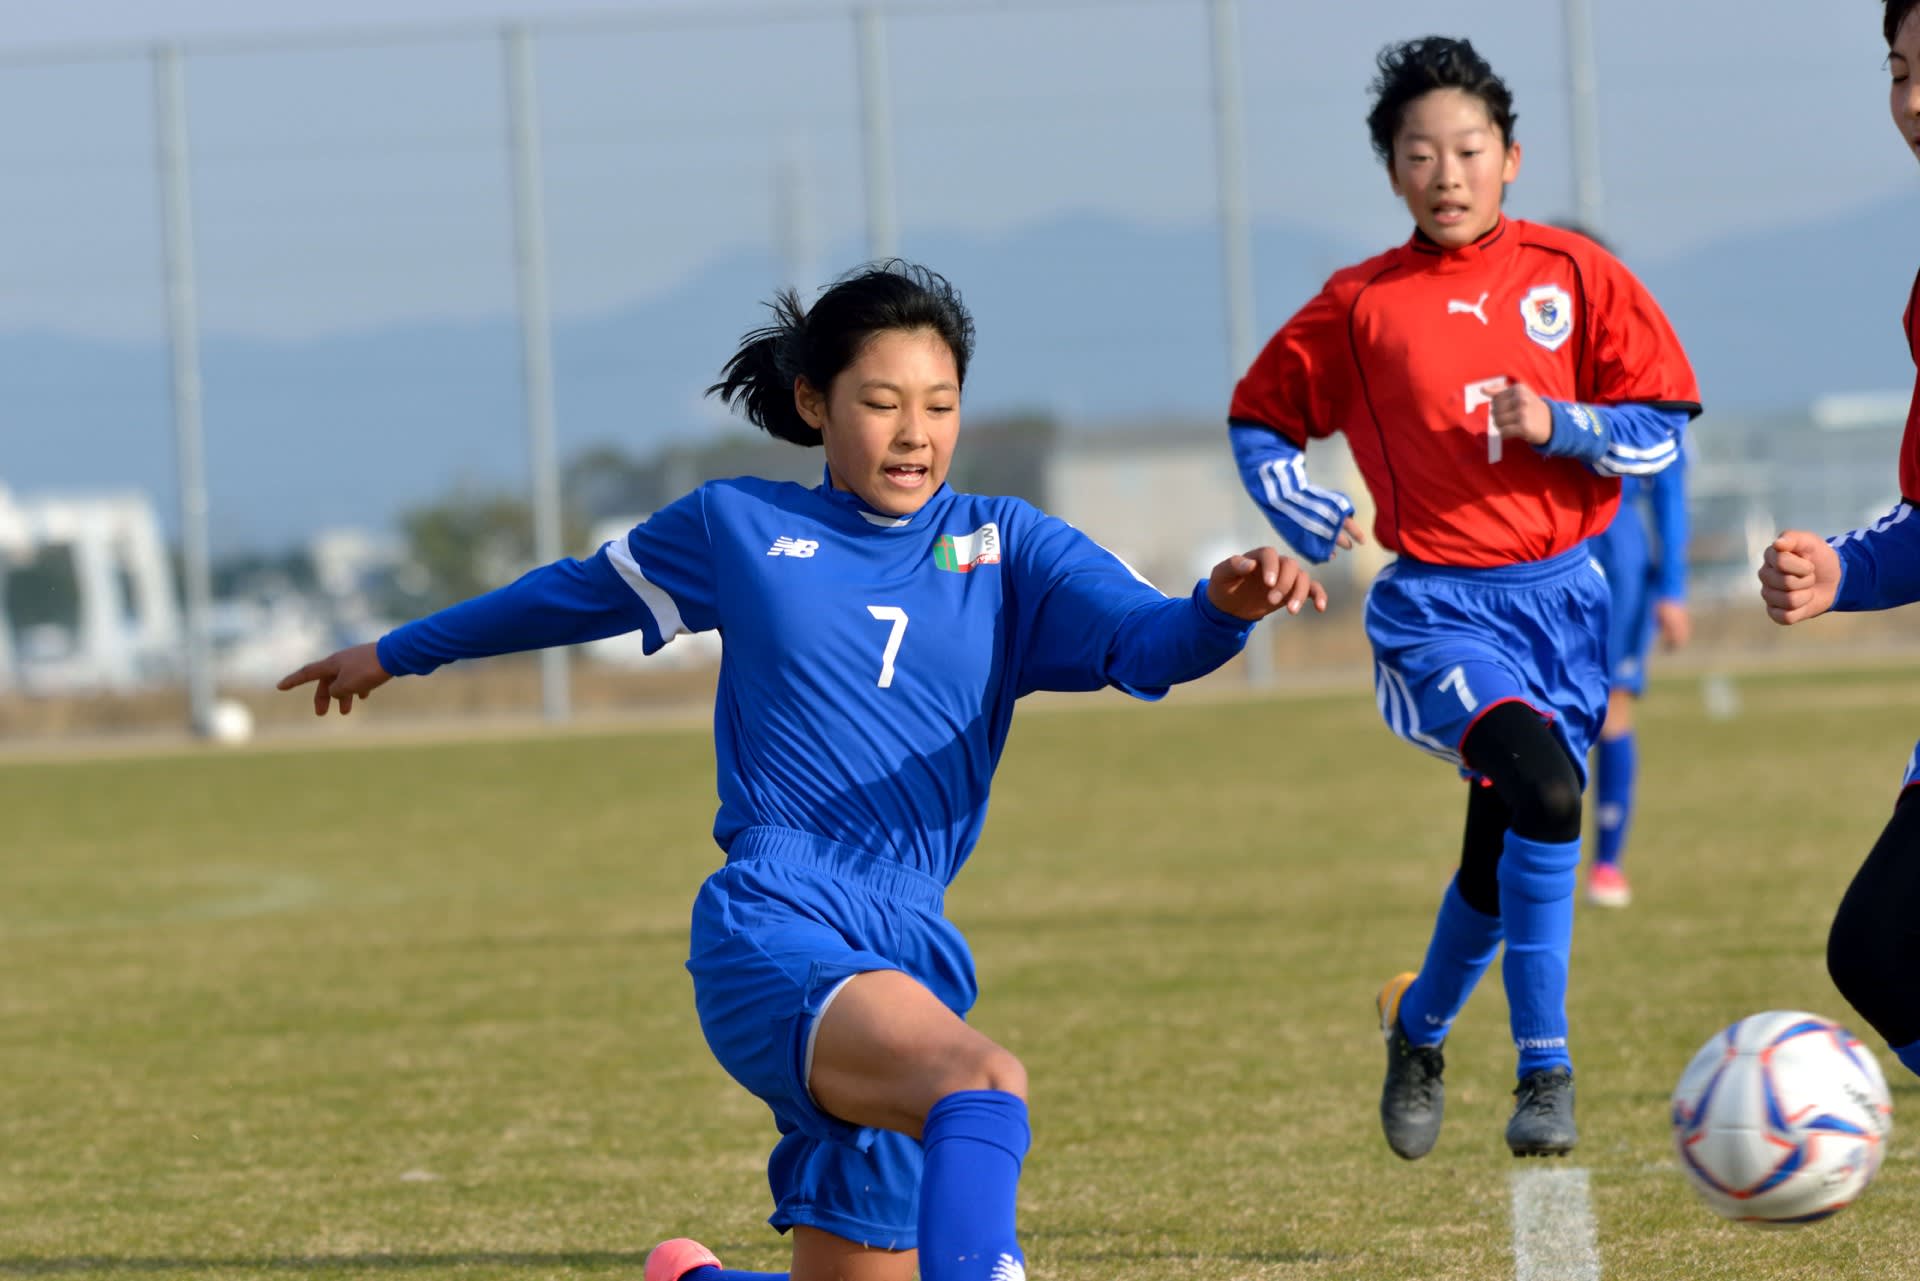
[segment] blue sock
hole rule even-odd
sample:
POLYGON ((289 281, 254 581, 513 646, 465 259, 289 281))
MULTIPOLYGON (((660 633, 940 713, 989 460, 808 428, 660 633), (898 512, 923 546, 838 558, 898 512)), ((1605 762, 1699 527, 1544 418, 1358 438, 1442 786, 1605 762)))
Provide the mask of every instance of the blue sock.
POLYGON ((775 1273, 749 1272, 709 1267, 701 1267, 685 1274, 680 1281, 789 1281, 790 1273, 786 1272, 775 1273))
POLYGON ((1580 840, 1550 843, 1530 840, 1508 831, 1498 871, 1501 910, 1506 936, 1503 976, 1510 1008, 1510 1022, 1518 1053, 1518 1074, 1522 1077, 1541 1069, 1557 1066, 1572 1067, 1567 1047, 1566 997, 1580 840))
POLYGON ((1910 1071, 1916 1075, 1920 1075, 1920 1042, 1915 1042, 1903 1047, 1895 1047, 1894 1052, 1899 1061, 1910 1071))
POLYGON ((1597 748, 1595 768, 1597 846, 1595 862, 1605 864, 1618 862, 1624 850, 1632 815, 1637 767, 1637 748, 1635 735, 1631 731, 1618 738, 1601 737, 1597 748))
POLYGON ((918 1221, 919 1270, 922 1281, 1025 1281, 1024 1258, 1016 1237, 1015 1216, 1018 1180, 1031 1137, 1026 1102, 1013 1094, 992 1090, 960 1091, 940 1099, 927 1114, 921 1141, 924 1154, 918 1221))
POLYGON ((1498 951, 1503 932, 1501 918, 1484 915, 1467 904, 1458 891, 1457 876, 1445 893, 1419 976, 1402 996, 1399 1016, 1402 1028, 1414 1045, 1436 1045, 1446 1037, 1451 1025, 1498 951))

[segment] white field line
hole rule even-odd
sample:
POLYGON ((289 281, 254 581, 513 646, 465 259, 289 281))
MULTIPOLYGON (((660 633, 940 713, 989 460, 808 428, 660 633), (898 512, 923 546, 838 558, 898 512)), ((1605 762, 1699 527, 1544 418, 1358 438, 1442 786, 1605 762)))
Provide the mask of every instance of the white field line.
POLYGON ((1589 1199, 1589 1174, 1585 1168, 1547 1168, 1516 1170, 1511 1177, 1515 1281, 1598 1281, 1601 1276, 1596 1226, 1589 1199))

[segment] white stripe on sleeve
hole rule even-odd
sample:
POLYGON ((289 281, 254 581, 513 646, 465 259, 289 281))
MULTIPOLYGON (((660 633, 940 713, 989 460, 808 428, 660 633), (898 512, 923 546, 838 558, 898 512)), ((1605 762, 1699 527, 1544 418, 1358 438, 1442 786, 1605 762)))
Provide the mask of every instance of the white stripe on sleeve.
POLYGON ((632 553, 626 537, 610 540, 605 547, 609 561, 654 617, 663 645, 678 635, 688 633, 677 606, 669 594, 646 578, 644 572, 632 553))

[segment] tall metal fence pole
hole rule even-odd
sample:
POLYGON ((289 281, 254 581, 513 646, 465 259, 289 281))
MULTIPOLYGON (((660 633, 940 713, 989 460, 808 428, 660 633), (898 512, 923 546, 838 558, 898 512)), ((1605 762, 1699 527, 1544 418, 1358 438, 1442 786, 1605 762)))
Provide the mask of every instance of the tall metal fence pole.
MULTIPOLYGON (((515 25, 504 30, 507 111, 512 171, 517 292, 522 343, 523 381, 530 465, 535 557, 544 564, 561 558, 562 550, 559 480, 555 441, 551 327, 542 190, 541 153, 532 42, 526 28, 515 25)), ((571 712, 567 657, 564 649, 546 649, 540 655, 543 716, 550 721, 565 721, 571 712)))
POLYGON ((873 259, 891 258, 898 253, 898 230, 894 186, 891 110, 883 17, 878 8, 862 7, 854 15, 857 39, 866 203, 868 256, 873 259))
MULTIPOLYGON (((1240 72, 1238 15, 1235 0, 1209 0, 1222 278, 1229 369, 1225 388, 1230 389, 1253 362, 1256 339, 1255 299, 1251 221, 1246 175, 1243 90, 1240 72)), ((1245 651, 1248 682, 1263 687, 1274 680, 1274 658, 1268 636, 1263 631, 1245 651)), ((1241 524, 1251 526, 1249 505, 1241 504, 1241 524)), ((1226 449, 1224 421, 1220 448, 1224 457, 1226 449)), ((1255 536, 1268 536, 1263 525, 1255 536)))
POLYGON ((1564 0, 1564 22, 1567 53, 1575 212, 1578 219, 1589 231, 1603 231, 1604 211, 1598 129, 1597 77, 1589 0, 1564 0))
POLYGON ((190 728, 199 735, 211 733, 215 693, 209 628, 211 584, 207 497, 188 134, 182 61, 177 45, 159 45, 152 52, 156 98, 156 144, 162 221, 165 299, 171 361, 171 394, 176 443, 176 461, 185 590, 186 664, 190 728))

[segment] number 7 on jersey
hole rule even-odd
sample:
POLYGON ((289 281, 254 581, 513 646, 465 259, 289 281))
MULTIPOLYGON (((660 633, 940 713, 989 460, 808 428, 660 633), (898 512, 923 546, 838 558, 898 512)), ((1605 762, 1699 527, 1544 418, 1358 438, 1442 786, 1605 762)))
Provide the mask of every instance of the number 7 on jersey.
POLYGON ((1467 384, 1464 389, 1465 401, 1465 412, 1470 416, 1482 406, 1487 406, 1488 463, 1498 463, 1502 456, 1502 435, 1493 422, 1492 399, 1495 394, 1507 388, 1510 380, 1504 377, 1496 377, 1467 384))
POLYGON ((891 622, 892 626, 883 652, 881 668, 877 683, 879 688, 890 688, 895 672, 895 662, 909 619, 907 613, 901 607, 886 605, 868 605, 867 610, 874 619, 891 622))

